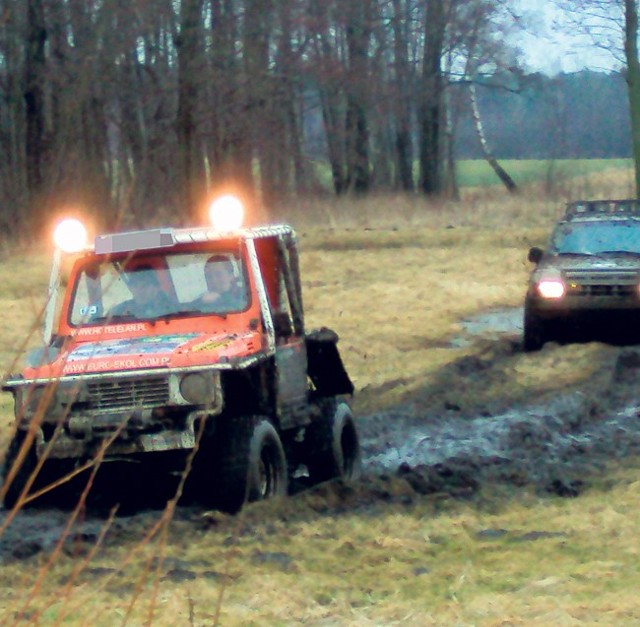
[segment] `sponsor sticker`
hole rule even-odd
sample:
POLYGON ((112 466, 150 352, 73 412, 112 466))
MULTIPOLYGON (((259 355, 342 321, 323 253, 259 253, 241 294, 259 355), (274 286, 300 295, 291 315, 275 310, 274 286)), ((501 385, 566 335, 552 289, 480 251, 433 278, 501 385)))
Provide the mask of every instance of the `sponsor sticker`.
POLYGON ((190 352, 212 351, 218 348, 222 348, 229 345, 233 340, 230 338, 226 338, 224 339, 208 339, 195 345, 191 347, 190 352))
POLYGON ((173 352, 179 346, 193 339, 198 334, 181 334, 177 335, 155 336, 131 339, 108 340, 101 342, 84 343, 74 349, 66 359, 70 362, 94 358, 111 357, 121 355, 131 355, 135 356, 150 355, 173 352))
POLYGON ((129 323, 125 324, 119 324, 94 327, 84 327, 77 330, 77 335, 81 337, 91 336, 95 335, 128 333, 140 331, 144 331, 148 326, 144 323, 129 323))

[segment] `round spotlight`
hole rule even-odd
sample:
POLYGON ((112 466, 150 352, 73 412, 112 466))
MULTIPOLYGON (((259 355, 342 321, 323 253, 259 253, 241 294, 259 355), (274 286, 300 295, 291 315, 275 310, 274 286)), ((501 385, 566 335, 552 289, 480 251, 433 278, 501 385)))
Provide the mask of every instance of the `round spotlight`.
POLYGON ((55 245, 61 250, 68 253, 73 253, 80 252, 86 246, 87 240, 87 232, 85 227, 79 220, 70 218, 59 222, 54 231, 53 237, 55 245))
POLYGON ((214 200, 209 207, 209 217, 213 226, 217 231, 226 232, 230 232, 238 229, 242 226, 244 217, 244 207, 241 201, 237 197, 230 195, 225 195, 214 200))

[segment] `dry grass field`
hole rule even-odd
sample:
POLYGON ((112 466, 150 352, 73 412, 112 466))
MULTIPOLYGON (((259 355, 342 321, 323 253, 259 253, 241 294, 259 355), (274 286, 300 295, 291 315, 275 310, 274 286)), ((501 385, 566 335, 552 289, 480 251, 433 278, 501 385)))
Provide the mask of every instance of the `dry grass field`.
MULTIPOLYGON (((637 498, 640 485, 636 466, 629 461, 606 469, 578 499, 543 497, 530 491, 488 487, 471 500, 406 495, 401 481, 375 479, 382 498, 362 505, 357 488, 318 489, 283 500, 249 506, 235 517, 183 508, 133 517, 95 517, 93 533, 75 534, 70 513, 51 512, 71 529, 29 555, 11 555, 0 560, 0 624, 183 625, 560 625, 628 625, 640 623, 637 498)), ((459 203, 427 203, 420 199, 395 197, 338 202, 318 202, 279 210, 278 218, 292 222, 300 238, 307 327, 328 326, 339 332, 342 356, 356 386, 354 409, 360 416, 407 404, 426 413, 453 401, 465 412, 474 413, 529 401, 568 388, 587 392, 612 354, 605 345, 555 346, 527 356, 515 344, 482 339, 458 346, 462 320, 485 311, 521 306, 529 268, 527 248, 543 244, 566 199, 581 197, 625 197, 631 194, 631 174, 619 171, 564 182, 565 188, 550 197, 533 185, 512 198, 500 189, 466 190, 459 203), (492 370, 480 386, 450 365, 469 355, 487 362, 492 370)), ((4 372, 12 370, 24 346, 32 344, 46 289, 49 259, 43 250, 5 246, 0 257, 0 305, 4 313, 0 352, 4 372)), ((10 433, 11 399, 4 396, 0 405, 0 446, 5 447, 10 433)), ((12 521, 11 527, 34 524, 29 516, 12 521)), ((0 519, 0 533, 6 533, 6 517, 0 519)))

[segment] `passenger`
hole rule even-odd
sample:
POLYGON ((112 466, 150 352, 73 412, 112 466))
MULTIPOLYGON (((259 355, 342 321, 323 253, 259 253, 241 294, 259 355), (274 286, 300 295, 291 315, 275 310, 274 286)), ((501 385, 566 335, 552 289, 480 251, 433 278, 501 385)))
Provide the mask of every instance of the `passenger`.
POLYGON ((161 286, 157 274, 150 265, 141 265, 126 273, 126 282, 133 298, 116 305, 109 311, 109 316, 113 317, 122 316, 132 316, 138 318, 149 318, 167 314, 173 310, 173 303, 161 286))
POLYGON ((192 304, 203 311, 213 311, 218 312, 239 311, 245 309, 247 305, 247 297, 246 292, 235 276, 233 262, 225 255, 214 255, 206 261, 204 268, 204 275, 207 287, 207 291, 192 304))

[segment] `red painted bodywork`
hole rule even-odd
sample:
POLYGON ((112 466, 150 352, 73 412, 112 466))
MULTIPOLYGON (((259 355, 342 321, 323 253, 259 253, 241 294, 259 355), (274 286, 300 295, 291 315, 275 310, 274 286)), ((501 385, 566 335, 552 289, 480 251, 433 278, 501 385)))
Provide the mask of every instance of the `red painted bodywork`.
MULTIPOLYGON (((187 368, 226 363, 260 354, 267 348, 256 284, 252 272, 248 272, 250 303, 247 310, 224 316, 203 314, 169 318, 152 322, 142 320, 136 322, 116 323, 74 327, 69 323, 68 312, 73 296, 71 289, 66 290, 55 335, 62 340, 62 346, 54 361, 24 368, 22 374, 25 379, 55 379, 65 376, 160 368, 187 368)), ((76 261, 67 282, 72 287, 78 273, 95 257, 91 253, 76 261)), ((160 255, 191 251, 195 246, 180 244, 154 252, 160 255)), ((271 291, 267 278, 265 288, 271 291)))

